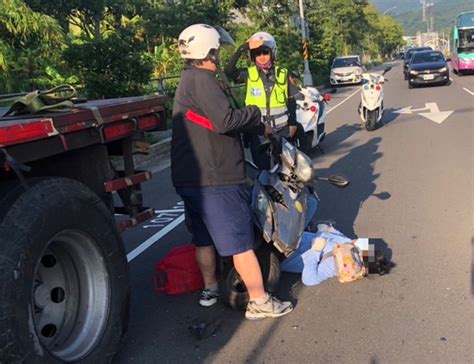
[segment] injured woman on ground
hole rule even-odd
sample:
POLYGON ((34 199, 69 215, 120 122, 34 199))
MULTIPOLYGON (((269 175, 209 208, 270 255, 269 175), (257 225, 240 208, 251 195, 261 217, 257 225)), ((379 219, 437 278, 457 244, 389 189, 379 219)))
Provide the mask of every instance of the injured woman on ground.
POLYGON ((323 223, 325 224, 318 224, 318 233, 304 232, 299 247, 295 252, 281 263, 281 270, 285 272, 296 273, 302 273, 302 283, 309 286, 316 285, 330 278, 338 276, 338 271, 336 261, 333 257, 336 246, 340 246, 346 244, 351 244, 355 247, 354 251, 358 252, 362 257, 366 272, 370 274, 377 274, 381 275, 389 273, 390 268, 396 266, 386 258, 383 250, 379 249, 375 244, 370 243, 370 239, 358 239, 352 240, 333 227, 331 224, 323 223))

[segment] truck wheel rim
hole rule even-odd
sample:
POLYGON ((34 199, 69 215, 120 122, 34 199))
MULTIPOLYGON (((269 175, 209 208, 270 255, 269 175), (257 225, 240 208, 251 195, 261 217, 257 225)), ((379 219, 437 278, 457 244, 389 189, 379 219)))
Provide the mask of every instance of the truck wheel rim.
POLYGON ((68 230, 60 233, 50 240, 36 266, 33 290, 33 319, 36 334, 44 348, 57 358, 64 361, 71 361, 81 359, 92 351, 101 338, 109 316, 110 299, 110 287, 108 271, 101 252, 94 241, 82 232, 68 230))

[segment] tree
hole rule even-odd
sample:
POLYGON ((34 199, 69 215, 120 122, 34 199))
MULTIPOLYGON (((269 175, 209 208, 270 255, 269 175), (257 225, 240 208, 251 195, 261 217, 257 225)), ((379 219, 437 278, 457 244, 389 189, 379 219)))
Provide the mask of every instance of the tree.
POLYGON ((89 39, 100 39, 105 31, 113 29, 120 25, 122 16, 131 17, 143 11, 146 6, 145 0, 26 0, 27 3, 36 11, 51 15, 58 20, 62 26, 65 33, 68 33, 71 25, 77 27, 82 33, 82 35, 89 39))
POLYGON ((393 53, 402 43, 403 28, 397 21, 392 18, 388 16, 381 16, 378 23, 379 34, 379 38, 378 40, 380 49, 383 56, 387 56, 393 53))
POLYGON ((154 60, 154 67, 153 76, 156 78, 171 75, 177 75, 181 69, 182 65, 182 61, 177 50, 177 39, 181 31, 190 25, 197 23, 205 23, 210 25, 227 27, 233 18, 231 11, 233 1, 225 0, 217 2, 198 0, 199 1, 167 2, 157 2, 142 14, 144 38, 147 44, 148 51, 154 60))
POLYGON ((61 53, 64 43, 64 34, 57 21, 49 16, 33 11, 20 0, 2 0, 2 7, 0 7, 0 88, 3 92, 26 91, 36 87, 35 79, 44 75, 44 65, 59 66, 61 61, 61 53))
POLYGON ((79 75, 84 87, 84 91, 89 98, 108 98, 139 95, 143 94, 145 85, 149 80, 152 69, 151 57, 145 52, 145 43, 137 37, 133 28, 119 28, 104 39, 95 39, 88 42, 71 46, 65 52, 65 57, 68 62, 79 75))

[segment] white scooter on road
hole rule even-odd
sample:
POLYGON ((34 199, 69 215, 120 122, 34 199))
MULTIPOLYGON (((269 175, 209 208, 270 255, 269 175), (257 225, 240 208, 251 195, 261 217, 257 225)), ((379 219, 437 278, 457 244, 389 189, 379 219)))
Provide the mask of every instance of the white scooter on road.
POLYGON ((324 139, 326 135, 325 128, 325 122, 327 111, 327 103, 331 100, 331 95, 327 94, 321 95, 315 87, 306 86, 301 88, 295 97, 296 101, 296 121, 300 124, 297 137, 299 147, 304 153, 308 154, 312 148, 314 148, 320 144, 324 139))
POLYGON ((377 122, 381 120, 383 115, 384 107, 383 101, 384 95, 383 85, 387 80, 384 76, 387 72, 391 70, 391 66, 384 69, 383 74, 371 73, 366 73, 362 74, 361 102, 360 102, 358 110, 361 119, 364 123, 365 127, 369 132, 375 130, 377 122))

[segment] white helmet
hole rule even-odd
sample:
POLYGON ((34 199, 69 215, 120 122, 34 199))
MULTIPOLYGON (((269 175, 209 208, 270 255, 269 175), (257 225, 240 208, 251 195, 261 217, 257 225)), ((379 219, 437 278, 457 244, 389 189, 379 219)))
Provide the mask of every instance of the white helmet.
POLYGON ((220 34, 215 28, 206 24, 194 24, 183 30, 179 36, 178 46, 181 57, 185 59, 193 59, 200 60, 205 59, 208 55, 210 50, 215 49, 219 49, 220 45, 220 34))
POLYGON ((274 57, 276 55, 276 51, 277 45, 275 40, 273 36, 270 34, 266 32, 257 32, 251 36, 251 39, 259 40, 263 41, 263 45, 261 46, 264 46, 268 48, 272 51, 274 57))

